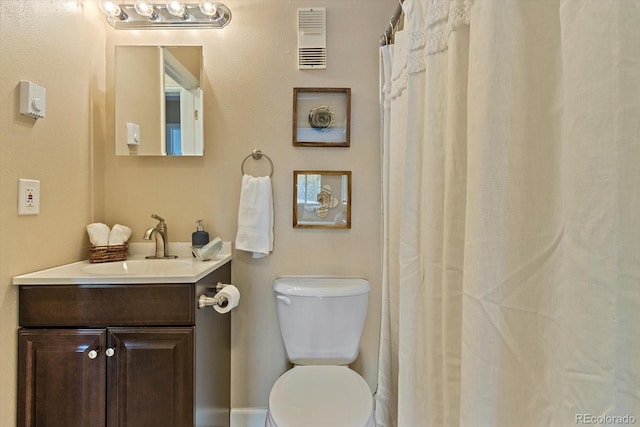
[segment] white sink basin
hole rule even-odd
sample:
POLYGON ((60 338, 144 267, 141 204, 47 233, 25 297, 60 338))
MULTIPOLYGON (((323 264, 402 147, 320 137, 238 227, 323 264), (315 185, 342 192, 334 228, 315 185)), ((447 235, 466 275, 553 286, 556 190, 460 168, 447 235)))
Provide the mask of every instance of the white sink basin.
POLYGON ((89 274, 95 275, 112 276, 128 275, 139 276, 182 276, 190 273, 193 269, 193 261, 181 259, 139 259, 137 260, 128 260, 124 261, 95 264, 90 264, 83 267, 83 272, 89 274))

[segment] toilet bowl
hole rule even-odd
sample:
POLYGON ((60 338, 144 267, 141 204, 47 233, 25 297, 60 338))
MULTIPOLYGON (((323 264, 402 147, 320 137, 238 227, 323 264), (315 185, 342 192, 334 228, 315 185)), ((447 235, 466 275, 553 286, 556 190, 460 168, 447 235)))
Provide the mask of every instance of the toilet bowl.
POLYGON ((266 427, 375 427, 375 422, 373 414, 373 401, 371 391, 365 380, 350 368, 343 366, 297 366, 282 375, 275 383, 270 394, 266 427))
POLYGON ((275 382, 270 394, 266 427, 375 427, 372 393, 366 381, 357 373, 348 367, 358 356, 360 340, 366 315, 370 285, 365 279, 307 276, 280 278, 273 282, 279 325, 288 360, 296 366, 286 372, 275 382))

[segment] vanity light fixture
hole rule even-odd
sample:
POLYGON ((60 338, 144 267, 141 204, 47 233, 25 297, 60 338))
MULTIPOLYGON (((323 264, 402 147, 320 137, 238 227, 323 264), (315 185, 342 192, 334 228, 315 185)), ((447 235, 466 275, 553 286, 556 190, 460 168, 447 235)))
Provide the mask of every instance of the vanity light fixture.
POLYGON ((208 1, 204 1, 199 4, 200 11, 205 15, 211 17, 215 16, 217 12, 217 4, 213 2, 208 1))
POLYGON ((129 3, 120 3, 121 0, 99 0, 99 7, 106 16, 107 22, 116 29, 149 29, 202 28, 223 28, 231 21, 231 12, 224 4, 210 1, 200 1, 199 3, 178 1, 167 1, 160 3, 155 3, 147 1, 129 1, 129 3))
POLYGON ((184 4, 178 1, 169 1, 166 5, 167 11, 172 15, 180 19, 186 20, 190 16, 185 12, 186 8, 184 4))
POLYGON ((151 21, 155 21, 159 19, 160 16, 158 14, 154 9, 153 5, 145 1, 138 1, 134 4, 134 8, 139 15, 146 17, 151 21))
POLYGON ((128 16, 115 1, 109 0, 99 0, 99 7, 103 13, 107 16, 107 19, 112 18, 110 19, 127 20, 128 16))

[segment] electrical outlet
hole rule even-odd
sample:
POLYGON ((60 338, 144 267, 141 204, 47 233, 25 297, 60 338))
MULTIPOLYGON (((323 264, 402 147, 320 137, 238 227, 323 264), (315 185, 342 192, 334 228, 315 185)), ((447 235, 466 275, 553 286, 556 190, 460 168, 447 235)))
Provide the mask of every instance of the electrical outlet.
POLYGON ((28 186, 26 189, 26 199, 25 203, 26 207, 34 207, 35 204, 34 199, 34 194, 35 190, 32 186, 28 186))
POLYGON ((27 179, 19 179, 18 188, 18 215, 35 215, 39 214, 40 200, 40 181, 27 179))

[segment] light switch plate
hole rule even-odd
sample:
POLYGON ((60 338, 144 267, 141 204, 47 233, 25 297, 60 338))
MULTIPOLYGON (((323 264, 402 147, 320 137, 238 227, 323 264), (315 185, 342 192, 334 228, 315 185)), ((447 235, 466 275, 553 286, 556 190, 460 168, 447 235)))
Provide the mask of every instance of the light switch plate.
POLYGON ((19 179, 18 186, 18 215, 35 215, 39 214, 40 202, 40 180, 23 179, 19 179))
POLYGON ((133 123, 127 123, 127 145, 132 146, 139 146, 141 138, 140 135, 140 125, 133 123))

